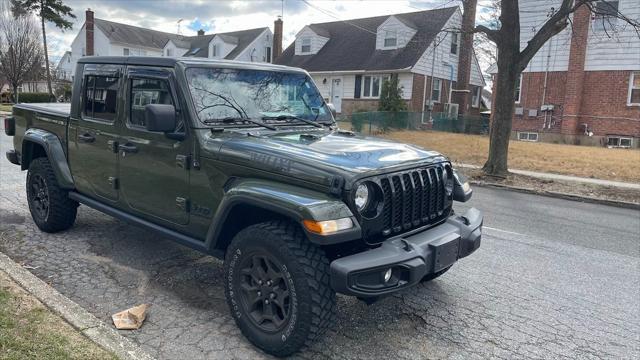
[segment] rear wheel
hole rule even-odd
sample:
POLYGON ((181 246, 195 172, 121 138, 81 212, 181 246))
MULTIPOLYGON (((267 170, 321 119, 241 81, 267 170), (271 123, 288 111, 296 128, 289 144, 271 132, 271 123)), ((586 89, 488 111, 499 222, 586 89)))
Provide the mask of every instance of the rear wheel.
POLYGON ((299 350, 324 333, 331 325, 335 316, 336 297, 329 284, 329 262, 322 250, 308 241, 300 229, 294 224, 286 222, 268 222, 251 226, 238 233, 228 248, 225 263, 225 287, 228 304, 235 320, 242 332, 252 343, 270 354, 278 356, 287 356, 299 350))
POLYGON ((26 184, 27 198, 30 212, 34 221, 41 231, 52 233, 68 229, 74 224, 77 212, 78 203, 72 200, 68 196, 68 191, 60 188, 59 186, 52 167, 47 158, 41 157, 31 161, 28 172, 26 184))

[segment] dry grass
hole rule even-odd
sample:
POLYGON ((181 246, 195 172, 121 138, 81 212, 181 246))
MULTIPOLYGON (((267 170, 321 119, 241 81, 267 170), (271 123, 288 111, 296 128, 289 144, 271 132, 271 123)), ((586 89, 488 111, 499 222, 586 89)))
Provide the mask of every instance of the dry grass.
MULTIPOLYGON (((531 142, 511 141, 509 149, 509 168, 577 176, 640 183, 640 151, 636 149, 610 149, 599 147, 580 146, 531 142)), ((402 142, 415 144, 422 147, 439 151, 455 162, 477 165, 483 165, 487 158, 489 141, 488 137, 483 136, 427 131, 397 131, 384 136, 402 142)))
POLYGON ((12 105, 4 104, 0 104, 0 111, 12 112, 12 105))
POLYGON ((63 320, 48 310, 45 306, 10 279, 6 273, 0 271, 0 360, 27 359, 49 359, 53 360, 82 359, 117 359, 114 355, 104 350, 84 336, 63 320))

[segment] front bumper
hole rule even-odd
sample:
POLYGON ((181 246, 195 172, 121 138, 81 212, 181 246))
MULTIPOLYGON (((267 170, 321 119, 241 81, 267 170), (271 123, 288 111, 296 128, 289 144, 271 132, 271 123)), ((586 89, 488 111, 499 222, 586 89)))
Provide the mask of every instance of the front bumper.
POLYGON ((443 223, 431 229, 407 235, 407 234, 387 240, 377 248, 335 260, 330 264, 331 280, 332 287, 336 292, 357 297, 375 297, 395 292, 416 285, 426 275, 440 271, 450 266, 459 259, 467 256, 480 247, 483 216, 479 210, 472 208, 462 215, 455 215, 450 217, 443 223), (384 281, 385 273, 392 268, 390 279, 384 281))

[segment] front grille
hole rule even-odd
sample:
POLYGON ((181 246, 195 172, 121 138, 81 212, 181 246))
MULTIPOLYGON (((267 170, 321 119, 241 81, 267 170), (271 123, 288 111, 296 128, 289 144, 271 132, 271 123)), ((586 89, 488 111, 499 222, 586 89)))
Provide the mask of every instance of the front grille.
POLYGON ((437 223, 448 216, 451 204, 451 200, 447 198, 443 176, 444 166, 431 166, 380 176, 370 180, 379 184, 382 194, 383 205, 378 216, 365 222, 363 228, 367 242, 373 243, 381 241, 385 238, 422 226, 437 223))

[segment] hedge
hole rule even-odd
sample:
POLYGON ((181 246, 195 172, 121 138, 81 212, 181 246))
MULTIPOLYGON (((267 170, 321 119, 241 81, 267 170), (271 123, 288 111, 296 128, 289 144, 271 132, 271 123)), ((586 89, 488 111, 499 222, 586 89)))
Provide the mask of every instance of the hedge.
POLYGON ((48 93, 38 92, 22 92, 24 93, 19 93, 18 98, 19 102, 22 103, 45 103, 52 102, 52 101, 49 94, 48 93))

